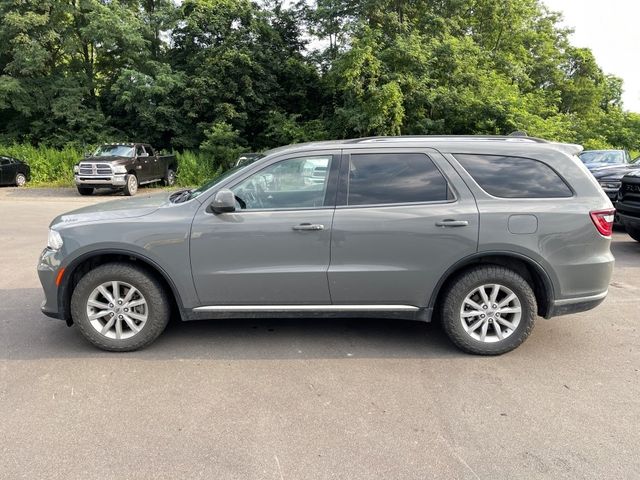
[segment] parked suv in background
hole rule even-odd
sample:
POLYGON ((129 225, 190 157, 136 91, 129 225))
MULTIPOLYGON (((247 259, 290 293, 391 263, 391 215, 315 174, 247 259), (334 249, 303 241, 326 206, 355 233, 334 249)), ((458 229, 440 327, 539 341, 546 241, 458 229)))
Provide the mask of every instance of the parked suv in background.
POLYGON ((197 189, 91 206, 58 217, 52 222, 48 245, 39 259, 38 272, 45 292, 44 313, 76 324, 87 339, 104 350, 129 351, 148 345, 163 331, 174 309, 183 320, 236 317, 333 316, 386 317, 426 321, 438 316, 451 340, 464 351, 481 354, 502 354, 520 345, 532 331, 536 314, 545 318, 592 309, 605 299, 614 261, 610 248, 613 213, 611 203, 576 155, 582 147, 519 137, 384 137, 294 145, 273 150, 251 164, 236 169, 197 189))
POLYGON ((165 185, 170 186, 176 182, 177 160, 174 155, 162 156, 158 155, 150 145, 138 143, 119 143, 117 144, 106 144, 100 147, 91 155, 86 158, 74 167, 74 177, 78 192, 82 195, 91 195, 96 188, 122 189, 126 196, 136 195, 139 185, 162 181, 165 185))
POLYGON ((631 158, 629 152, 625 150, 588 150, 580 153, 579 157, 586 166, 591 171, 605 167, 609 167, 622 166, 631 163, 631 158))
POLYGON ((635 240, 640 242, 640 169, 628 174, 623 177, 617 203, 617 208, 620 221, 629 235, 635 240))
POLYGON ((0 155, 0 185, 14 185, 20 187, 24 186, 30 179, 30 166, 21 160, 12 157, 0 155))

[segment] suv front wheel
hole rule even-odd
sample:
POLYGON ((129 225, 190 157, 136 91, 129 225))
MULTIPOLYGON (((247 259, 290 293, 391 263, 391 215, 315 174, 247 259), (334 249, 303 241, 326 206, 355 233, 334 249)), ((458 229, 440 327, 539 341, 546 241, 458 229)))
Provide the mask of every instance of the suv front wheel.
POLYGON ((99 348, 110 351, 132 351, 143 347, 154 341, 166 327, 170 316, 170 307, 162 286, 157 279, 142 269, 127 263, 108 263, 100 266, 90 271, 80 279, 73 292, 71 300, 71 310, 72 318, 84 337, 99 348))
POLYGON ((442 317, 444 329, 453 343, 465 352, 484 355, 499 355, 512 350, 524 342, 533 329, 537 307, 535 296, 531 287, 525 279, 513 270, 498 265, 487 265, 471 268, 456 278, 446 291, 442 308, 442 317))

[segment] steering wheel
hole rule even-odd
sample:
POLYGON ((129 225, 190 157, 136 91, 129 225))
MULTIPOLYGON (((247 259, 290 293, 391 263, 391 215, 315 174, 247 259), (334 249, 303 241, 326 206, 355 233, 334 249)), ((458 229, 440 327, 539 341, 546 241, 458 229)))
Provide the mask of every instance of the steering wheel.
POLYGON ((237 201, 241 208, 242 209, 246 209, 247 205, 245 201, 243 199, 236 195, 234 195, 235 200, 237 201))

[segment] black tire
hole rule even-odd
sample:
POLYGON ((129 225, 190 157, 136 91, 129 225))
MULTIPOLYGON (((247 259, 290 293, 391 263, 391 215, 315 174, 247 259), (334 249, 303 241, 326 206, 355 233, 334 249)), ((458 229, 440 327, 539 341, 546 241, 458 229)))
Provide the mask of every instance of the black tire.
POLYGON ((172 168, 168 168, 165 177, 163 178, 163 182, 164 186, 172 186, 175 184, 176 180, 176 172, 172 168))
POLYGON ((138 182, 137 178, 135 174, 129 174, 125 176, 125 181, 124 194, 127 196, 133 196, 137 193, 138 189, 138 182))
POLYGON ((74 289, 71 300, 71 313, 73 320, 84 337, 96 346, 104 350, 118 352, 132 351, 140 349, 152 343, 164 330, 170 320, 170 305, 167 299, 167 294, 158 280, 145 270, 127 263, 108 263, 95 268, 82 277, 74 289), (148 318, 140 330, 129 338, 120 339, 107 337, 93 327, 87 313, 87 303, 91 294, 98 286, 111 281, 123 282, 135 287, 146 300, 148 318))
MULTIPOLYGON (((498 265, 486 265, 472 268, 459 275, 449 286, 444 295, 444 300, 442 304, 441 317, 444 329, 451 341, 460 349, 469 353, 483 355, 499 355, 514 349, 524 342, 531 332, 534 326, 537 309, 536 299, 531 287, 525 279, 513 270, 498 265), (520 304, 521 312, 519 323, 511 332, 500 323, 493 324, 495 314, 489 304, 489 311, 483 317, 488 323, 486 332, 491 329, 492 336, 499 339, 493 342, 482 341, 473 337, 464 327, 461 312, 466 297, 480 286, 496 284, 505 287, 515 294, 520 304), (497 328, 504 329, 508 336, 501 340, 497 335, 497 328)), ((471 317, 467 322, 480 322, 480 317, 471 317)), ((509 320, 508 314, 496 315, 503 320, 509 320)))
POLYGON ((625 228, 630 237, 636 241, 640 242, 640 229, 634 227, 626 226, 625 227, 625 228))
POLYGON ((94 188, 92 187, 84 187, 78 186, 77 189, 80 195, 86 196, 91 195, 94 193, 94 188))
POLYGON ((25 185, 27 181, 27 178, 25 174, 21 172, 18 172, 15 177, 14 182, 15 186, 21 187, 25 185))

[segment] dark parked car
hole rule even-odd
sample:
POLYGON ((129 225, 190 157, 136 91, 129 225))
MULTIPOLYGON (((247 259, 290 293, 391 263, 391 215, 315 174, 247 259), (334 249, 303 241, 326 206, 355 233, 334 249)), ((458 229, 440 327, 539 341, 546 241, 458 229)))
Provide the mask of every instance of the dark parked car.
POLYGON ((630 236, 635 240, 640 242, 640 169, 623 176, 616 206, 618 215, 621 222, 630 236))
POLYGON ((576 157, 581 146, 552 143, 532 138, 494 137, 382 137, 294 145, 269 151, 259 161, 229 171, 199 188, 123 201, 105 202, 59 216, 51 223, 48 242, 37 265, 45 296, 42 312, 75 325, 96 347, 116 351, 135 350, 151 343, 165 329, 172 311, 185 320, 241 317, 328 317, 343 316, 380 317, 427 321, 437 314, 452 342, 467 352, 498 355, 518 347, 531 332, 537 315, 547 318, 593 309, 606 298, 614 262, 610 249, 613 212, 611 202, 576 157))
POLYGON ((9 185, 24 186, 30 179, 30 168, 28 164, 18 159, 7 156, 0 156, 0 185, 9 185))
POLYGON ((126 195, 130 196, 136 193, 139 185, 162 181, 165 185, 170 186, 175 183, 177 168, 177 161, 175 156, 159 156, 149 144, 135 143, 121 143, 117 144, 106 144, 100 147, 91 155, 86 158, 74 167, 74 176, 78 191, 82 195, 91 195, 96 188, 122 189, 126 195))
POLYGON ((607 195, 615 206, 622 179, 625 175, 640 169, 640 164, 632 163, 625 163, 623 164, 598 168, 590 171, 594 176, 607 195))
POLYGON ((629 152, 625 150, 587 150, 578 155, 580 159, 590 171, 604 167, 621 166, 631 163, 631 160, 629 152))

